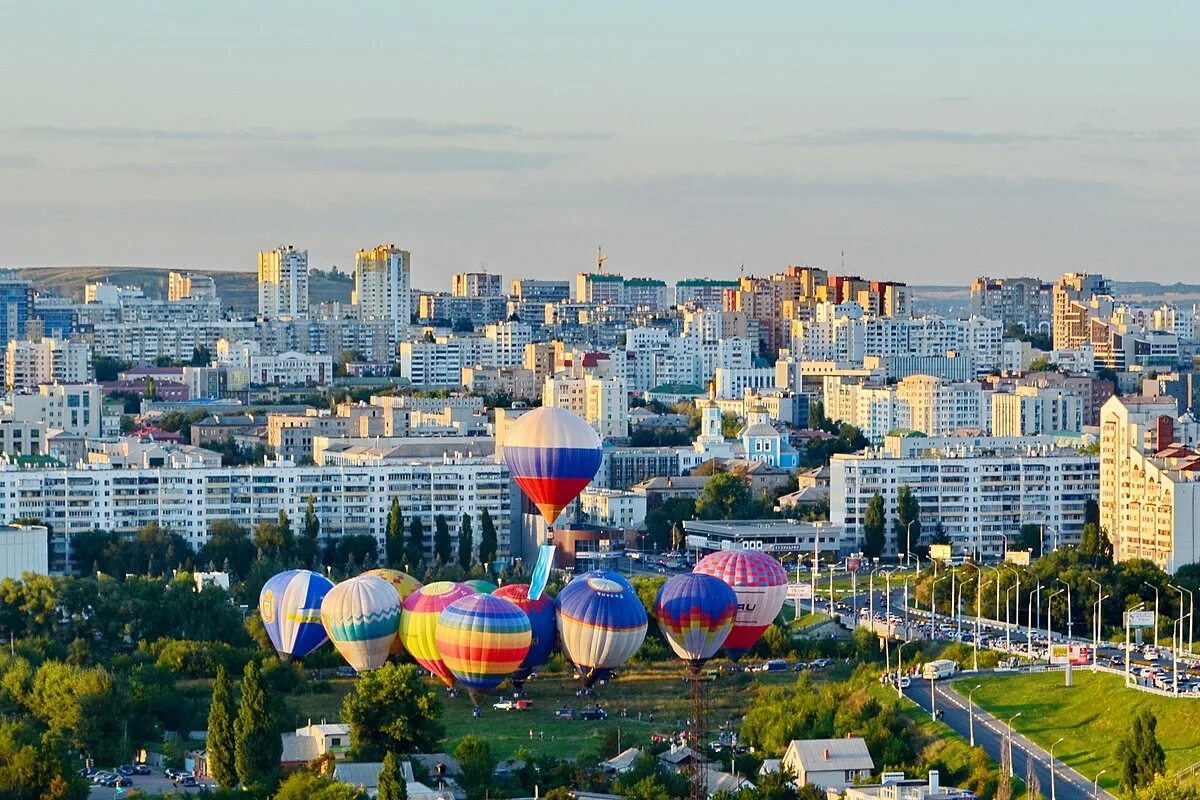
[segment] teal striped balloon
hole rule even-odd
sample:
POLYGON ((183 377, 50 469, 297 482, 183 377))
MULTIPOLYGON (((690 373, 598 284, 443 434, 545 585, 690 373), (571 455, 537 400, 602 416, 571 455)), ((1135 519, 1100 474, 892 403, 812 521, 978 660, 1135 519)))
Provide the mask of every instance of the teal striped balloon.
POLYGON ((363 575, 335 585, 326 595, 321 606, 321 619, 330 639, 348 664, 359 672, 377 669, 385 663, 393 645, 399 626, 401 608, 397 591, 385 580, 375 576, 363 575))

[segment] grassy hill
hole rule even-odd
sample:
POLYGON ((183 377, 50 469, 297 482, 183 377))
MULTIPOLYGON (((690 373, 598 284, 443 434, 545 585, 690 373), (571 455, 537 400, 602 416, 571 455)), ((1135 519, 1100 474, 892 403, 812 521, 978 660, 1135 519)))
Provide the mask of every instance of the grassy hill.
MULTIPOLYGON (((72 266, 48 268, 29 268, 16 270, 20 277, 30 280, 38 291, 60 295, 82 301, 85 283, 107 280, 115 284, 140 286, 147 296, 157 298, 166 296, 168 268, 103 266, 72 266)), ((254 313, 257 309, 256 273, 245 272, 190 270, 195 274, 207 275, 213 278, 224 308, 232 307, 239 312, 254 313)), ((329 301, 349 302, 353 285, 352 276, 340 272, 336 278, 325 271, 310 272, 310 302, 314 304, 329 301)))

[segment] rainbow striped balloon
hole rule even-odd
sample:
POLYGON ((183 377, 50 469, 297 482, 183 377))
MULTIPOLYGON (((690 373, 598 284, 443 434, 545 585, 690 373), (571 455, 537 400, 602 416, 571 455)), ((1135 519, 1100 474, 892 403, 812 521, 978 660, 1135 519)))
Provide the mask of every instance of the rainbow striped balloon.
POLYGON ((676 575, 667 580, 659 590, 654 608, 654 615, 665 638, 673 650, 693 670, 697 669, 723 646, 733 627, 737 611, 737 598, 732 588, 718 578, 705 574, 690 573, 676 575))
POLYGON ((629 659, 642 646, 647 630, 647 615, 640 598, 628 584, 618 582, 598 571, 581 575, 572 580, 557 596, 559 637, 565 653, 582 677, 585 686, 590 686, 629 659))
POLYGON ((442 658, 436 643, 436 629, 439 618, 443 610, 457 600, 476 594, 474 590, 462 584, 448 581, 439 581, 427 585, 411 594, 405 599, 400 621, 399 638, 414 660, 448 686, 453 686, 455 679, 442 658))
POLYGON ((496 584, 484 579, 471 579, 463 582, 463 584, 473 589, 477 592, 484 594, 492 594, 497 588, 496 584))
MULTIPOLYGON (((414 577, 402 571, 385 568, 379 568, 365 571, 363 575, 378 577, 386 581, 394 587, 401 603, 411 594, 422 587, 422 583, 414 577)), ((392 655, 398 655, 404 653, 404 647, 399 635, 394 640, 390 651, 392 655)))
POLYGON ((556 647, 558 639, 555 601, 544 593, 535 602, 528 599, 530 585, 522 583, 510 583, 498 588, 493 595, 510 601, 523 611, 529 619, 532 637, 528 653, 517 670, 513 671, 512 680, 514 687, 520 689, 536 669, 546 663, 556 647))
POLYGON ((394 589, 383 579, 372 576, 359 576, 335 585, 325 596, 321 605, 321 619, 330 639, 348 664, 359 672, 380 668, 386 661, 399 624, 401 609, 398 597, 394 589))
POLYGON ((493 595, 475 594, 455 601, 442 612, 436 627, 435 642, 447 668, 469 692, 473 700, 478 703, 482 695, 500 684, 521 665, 529 651, 531 640, 531 626, 527 615, 511 601, 493 595))
POLYGON ((504 459, 517 484, 537 507, 549 524, 553 524, 566 506, 570 504, 595 476, 602 459, 601 441, 595 430, 577 415, 560 408, 540 407, 523 415, 511 426, 503 448, 504 459))

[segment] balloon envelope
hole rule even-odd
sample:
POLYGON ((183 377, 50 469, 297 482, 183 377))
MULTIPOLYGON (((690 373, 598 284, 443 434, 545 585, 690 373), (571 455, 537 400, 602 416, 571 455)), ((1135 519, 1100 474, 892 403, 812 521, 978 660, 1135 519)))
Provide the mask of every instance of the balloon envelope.
POLYGON ((259 611, 265 629, 279 655, 286 660, 304 657, 325 643, 328 638, 321 621, 320 612, 322 601, 334 584, 324 576, 307 570, 290 570, 278 574, 269 579, 260 592, 259 611))
POLYGON ((718 577, 732 588, 737 597, 737 618, 724 646, 728 656, 735 661, 754 645, 779 613, 786 599, 787 589, 787 574, 781 564, 772 557, 759 551, 743 550, 726 550, 715 552, 701 559, 694 568, 694 572, 718 577))
POLYGON ((571 581, 557 596, 559 637, 568 659, 574 664, 588 687, 627 660, 642 646, 647 630, 647 618, 644 606, 632 587, 614 580, 600 573, 592 572, 580 576, 571 581))
POLYGON ((492 595, 510 601, 523 611, 529 619, 531 630, 531 644, 527 655, 512 675, 514 685, 520 687, 531 675, 535 670, 547 662, 558 642, 555 600, 544 594, 535 601, 528 600, 529 584, 512 583, 499 587, 492 595))
POLYGON ((530 621, 524 612, 511 601, 488 594, 474 594, 455 601, 443 610, 437 623, 435 637, 438 650, 447 668, 469 692, 477 704, 481 695, 497 686, 518 668, 528 653, 531 641, 530 621))
POLYGON ((436 627, 442 611, 456 600, 476 594, 474 590, 462 584, 448 581, 440 581, 426 585, 406 598, 401 618, 399 634, 404 646, 417 662, 448 686, 453 686, 455 678, 442 659, 436 643, 436 627))
MULTIPOLYGON (((363 573, 365 575, 379 577, 391 584, 398 594, 401 604, 411 594, 422 587, 422 583, 414 577, 402 571, 385 568, 376 568, 363 573)), ((390 651, 393 656, 403 653, 404 649, 401 639, 398 635, 394 640, 390 651)))
POLYGON ((462 582, 467 586, 482 594, 491 594, 497 589, 497 585, 489 581, 482 579, 473 579, 462 582))
POLYGON ((399 626, 401 606, 396 591, 387 581, 375 576, 359 576, 335 585, 325 597, 321 607, 321 618, 329 637, 348 664, 360 672, 379 668, 386 662, 399 626))
POLYGON ((504 459, 517 484, 537 507, 549 524, 553 524, 565 507, 570 504, 595 476, 602 459, 601 441, 595 430, 580 417, 564 409, 542 406, 523 415, 510 427, 504 446, 504 459))
POLYGON ((707 574, 689 573, 672 576, 665 582, 658 593, 654 609, 654 615, 665 638, 676 654, 694 669, 712 657, 724 644, 733 626, 737 611, 737 599, 733 590, 723 581, 707 574))

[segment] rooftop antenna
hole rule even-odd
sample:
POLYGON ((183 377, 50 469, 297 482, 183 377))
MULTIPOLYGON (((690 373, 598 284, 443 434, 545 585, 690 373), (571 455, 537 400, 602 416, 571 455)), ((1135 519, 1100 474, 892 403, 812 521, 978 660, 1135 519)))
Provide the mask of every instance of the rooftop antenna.
POLYGON ((597 263, 597 269, 598 273, 603 274, 604 270, 603 266, 606 259, 606 256, 602 248, 602 246, 598 246, 597 263))
POLYGON ((845 267, 845 253, 844 248, 841 252, 841 268, 844 273, 845 267))

